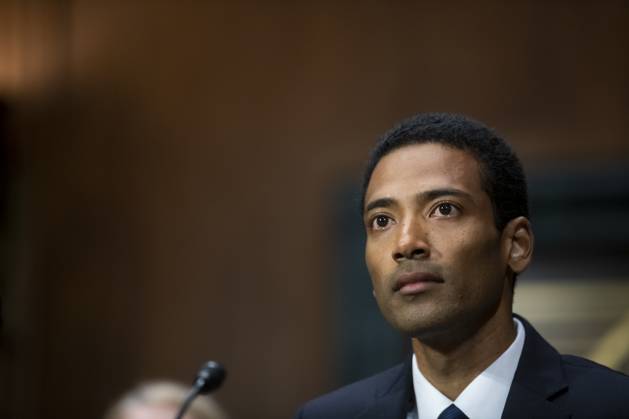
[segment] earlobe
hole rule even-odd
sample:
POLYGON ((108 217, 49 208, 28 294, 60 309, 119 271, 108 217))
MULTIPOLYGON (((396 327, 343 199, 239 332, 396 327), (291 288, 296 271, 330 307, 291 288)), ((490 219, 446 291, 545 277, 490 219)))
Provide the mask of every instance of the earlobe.
POLYGON ((518 274, 524 271, 528 266, 531 261, 534 245, 534 237, 530 222, 526 217, 517 217, 509 222, 505 229, 505 233, 507 233, 509 238, 508 242, 509 246, 507 255, 508 259, 508 265, 513 272, 518 274))

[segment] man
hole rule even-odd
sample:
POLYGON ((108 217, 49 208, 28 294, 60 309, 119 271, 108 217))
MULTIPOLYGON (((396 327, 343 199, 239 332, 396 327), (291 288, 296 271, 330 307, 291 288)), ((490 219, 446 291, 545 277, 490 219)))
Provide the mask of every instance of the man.
POLYGON ((296 415, 300 419, 400 418, 438 419, 549 418, 629 418, 629 377, 579 357, 559 355, 524 319, 512 314, 513 292, 517 275, 524 271, 531 261, 534 239, 529 220, 525 177, 519 160, 504 141, 482 124, 459 115, 441 114, 420 114, 403 122, 384 136, 373 152, 364 177, 362 211, 367 238, 365 258, 372 281, 374 295, 382 313, 389 323, 412 339, 413 354, 405 363, 307 403, 296 415))

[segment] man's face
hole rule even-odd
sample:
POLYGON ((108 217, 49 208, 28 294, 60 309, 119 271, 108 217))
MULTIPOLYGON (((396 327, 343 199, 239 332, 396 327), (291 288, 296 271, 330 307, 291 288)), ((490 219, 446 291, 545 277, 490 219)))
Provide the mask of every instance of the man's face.
POLYGON ((406 145, 381 158, 373 173, 365 195, 364 222, 367 234, 366 249, 366 263, 371 276, 375 297, 384 316, 396 329, 421 339, 446 333, 474 330, 494 315, 501 304, 510 304, 511 292, 507 279, 507 248, 505 240, 495 226, 491 201, 481 184, 479 164, 472 155, 464 151, 432 143, 406 145))

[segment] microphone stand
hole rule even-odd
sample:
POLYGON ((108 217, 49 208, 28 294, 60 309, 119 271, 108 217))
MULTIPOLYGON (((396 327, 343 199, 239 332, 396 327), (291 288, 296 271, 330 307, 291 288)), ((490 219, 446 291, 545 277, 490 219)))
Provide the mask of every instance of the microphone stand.
POLYGON ((185 413, 188 409, 195 398, 200 394, 208 394, 220 387, 226 376, 226 371, 223 366, 218 363, 213 361, 209 361, 200 369, 194 382, 193 387, 182 404, 175 418, 176 419, 182 419, 185 413))

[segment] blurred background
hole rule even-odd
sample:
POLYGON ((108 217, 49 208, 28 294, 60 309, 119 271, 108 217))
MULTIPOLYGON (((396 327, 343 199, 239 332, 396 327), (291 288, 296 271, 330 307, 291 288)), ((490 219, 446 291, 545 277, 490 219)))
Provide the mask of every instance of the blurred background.
POLYGON ((516 288, 516 310, 529 318, 560 350, 588 356, 615 368, 629 371, 629 173, 629 5, 626 1, 440 3, 395 1, 331 2, 164 1, 4 0, 0 3, 1 266, 0 417, 13 419, 98 418, 119 395, 142 380, 161 378, 190 382, 203 361, 214 359, 225 363, 230 374, 216 398, 234 418, 287 418, 307 399, 400 361, 408 344, 385 325, 376 308, 362 258, 363 239, 357 205, 359 178, 369 150, 379 135, 402 118, 421 111, 463 112, 499 130, 521 155, 530 180, 533 221, 538 240, 535 263, 516 288))

